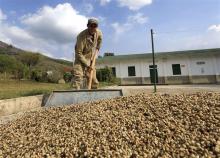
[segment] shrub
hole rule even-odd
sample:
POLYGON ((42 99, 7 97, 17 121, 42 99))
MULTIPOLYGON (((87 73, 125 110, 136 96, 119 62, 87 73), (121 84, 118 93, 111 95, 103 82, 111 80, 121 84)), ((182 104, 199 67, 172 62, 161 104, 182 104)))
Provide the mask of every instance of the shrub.
POLYGON ((98 80, 101 82, 114 82, 115 81, 115 77, 112 72, 112 69, 108 67, 104 67, 106 68, 97 69, 96 75, 98 80))
POLYGON ((47 76, 47 81, 53 83, 58 83, 59 79, 62 79, 63 77, 62 73, 58 71, 54 70, 52 74, 48 75, 47 76))
POLYGON ((35 69, 31 71, 31 79, 39 82, 40 81, 42 81, 42 72, 39 70, 35 69))
POLYGON ((70 72, 65 72, 67 73, 64 73, 63 77, 66 83, 70 82, 72 80, 73 76, 70 72))

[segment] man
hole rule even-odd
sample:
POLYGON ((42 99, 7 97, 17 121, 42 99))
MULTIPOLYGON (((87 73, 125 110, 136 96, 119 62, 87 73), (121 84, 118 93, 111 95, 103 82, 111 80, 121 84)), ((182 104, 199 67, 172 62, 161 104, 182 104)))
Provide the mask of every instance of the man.
POLYGON ((91 67, 91 63, 92 55, 98 51, 100 49, 102 41, 102 33, 98 28, 98 20, 93 18, 88 20, 87 29, 81 32, 77 37, 77 39, 75 47, 75 59, 73 67, 73 80, 72 85, 75 89, 79 90, 82 86, 83 81, 83 77, 86 76, 87 80, 87 85, 88 83, 89 74, 93 69, 92 88, 93 89, 97 89, 99 83, 96 77, 96 69, 91 67))

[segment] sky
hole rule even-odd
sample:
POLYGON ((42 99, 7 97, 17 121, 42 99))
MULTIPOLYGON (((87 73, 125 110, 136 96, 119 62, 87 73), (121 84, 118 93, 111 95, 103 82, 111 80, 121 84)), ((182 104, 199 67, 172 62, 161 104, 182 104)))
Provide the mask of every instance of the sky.
POLYGON ((68 60, 73 60, 75 43, 77 34, 86 28, 87 20, 92 17, 98 18, 99 22, 99 27, 103 33, 103 43, 100 52, 100 56, 107 52, 112 52, 116 54, 130 54, 151 53, 151 47, 150 30, 153 29, 154 33, 155 52, 161 52, 197 49, 216 48, 220 48, 220 0, 0 0, 0 41, 2 41, 23 49, 41 53, 50 57, 68 60))

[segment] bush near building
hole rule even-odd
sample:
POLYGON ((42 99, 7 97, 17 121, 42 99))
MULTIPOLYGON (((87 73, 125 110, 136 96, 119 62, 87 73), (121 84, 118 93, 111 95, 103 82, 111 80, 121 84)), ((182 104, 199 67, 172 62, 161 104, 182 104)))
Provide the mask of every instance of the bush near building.
POLYGON ((63 78, 67 84, 68 83, 71 82, 71 81, 73 77, 72 73, 70 72, 65 72, 63 76, 63 78))
POLYGON ((97 69, 96 74, 97 78, 99 82, 105 82, 115 84, 119 84, 120 80, 119 82, 119 79, 116 78, 113 73, 111 68, 109 67, 104 67, 106 68, 97 69))

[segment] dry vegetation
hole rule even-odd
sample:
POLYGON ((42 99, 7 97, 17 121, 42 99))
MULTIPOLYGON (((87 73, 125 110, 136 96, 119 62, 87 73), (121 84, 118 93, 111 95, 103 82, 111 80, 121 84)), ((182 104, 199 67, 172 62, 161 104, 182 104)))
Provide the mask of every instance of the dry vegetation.
POLYGON ((198 94, 167 95, 169 94, 157 95, 146 95, 144 94, 101 101, 72 106, 53 108, 49 108, 27 114, 13 122, 0 126, 0 156, 19 157, 17 156, 28 157, 89 157, 150 157, 220 157, 220 94, 216 93, 196 93, 198 94))

